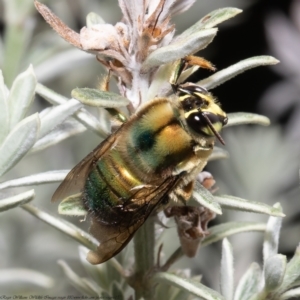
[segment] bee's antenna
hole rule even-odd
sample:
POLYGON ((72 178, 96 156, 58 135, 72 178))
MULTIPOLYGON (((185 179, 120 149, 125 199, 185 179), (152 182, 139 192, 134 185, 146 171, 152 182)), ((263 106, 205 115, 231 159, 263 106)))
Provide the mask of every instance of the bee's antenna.
POLYGON ((225 142, 221 136, 215 129, 209 118, 207 117, 205 113, 202 112, 201 114, 205 119, 207 123, 207 124, 218 139, 221 143, 221 144, 225 145, 225 142))

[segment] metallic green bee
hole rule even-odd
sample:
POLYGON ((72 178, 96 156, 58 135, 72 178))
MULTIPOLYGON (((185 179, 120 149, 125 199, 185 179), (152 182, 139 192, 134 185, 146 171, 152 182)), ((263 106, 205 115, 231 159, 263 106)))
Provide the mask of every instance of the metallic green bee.
POLYGON ((191 196, 197 174, 203 169, 213 149, 215 137, 224 143, 219 133, 222 128, 227 122, 227 117, 212 95, 203 88, 193 83, 177 84, 178 77, 186 65, 186 60, 182 60, 172 85, 175 95, 168 97, 157 98, 140 107, 138 111, 125 123, 107 138, 76 166, 70 172, 58 188, 53 196, 53 201, 62 200, 68 196, 80 192, 82 201, 92 220, 90 232, 100 243, 97 252, 89 255, 88 260, 95 265, 104 262, 117 254, 125 247, 139 227, 144 223, 151 213, 165 207, 168 202, 185 203, 191 196))

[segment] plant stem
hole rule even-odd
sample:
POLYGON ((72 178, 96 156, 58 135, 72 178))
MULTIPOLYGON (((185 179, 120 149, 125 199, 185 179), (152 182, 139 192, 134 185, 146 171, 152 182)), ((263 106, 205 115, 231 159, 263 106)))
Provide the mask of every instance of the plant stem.
POLYGON ((134 237, 134 244, 135 266, 135 272, 133 277, 134 283, 133 283, 135 290, 135 299, 137 300, 143 297, 146 299, 152 299, 153 294, 153 290, 149 283, 148 277, 149 273, 154 267, 154 248, 155 244, 154 225, 154 218, 150 217, 137 232, 134 237))

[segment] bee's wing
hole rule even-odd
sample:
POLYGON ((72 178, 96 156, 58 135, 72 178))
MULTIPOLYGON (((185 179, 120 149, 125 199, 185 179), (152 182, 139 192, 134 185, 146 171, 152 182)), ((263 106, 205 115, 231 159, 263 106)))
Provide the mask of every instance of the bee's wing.
POLYGON ((117 130, 117 131, 109 136, 103 141, 89 154, 81 161, 68 173, 66 177, 59 186, 52 197, 52 202, 65 199, 68 196, 82 192, 85 184, 86 178, 96 162, 100 159, 102 155, 112 147, 116 140, 120 129, 117 130))
POLYGON ((90 228, 90 232, 100 243, 96 252, 91 251, 87 258, 91 264, 98 264, 103 263, 117 254, 126 246, 140 226, 144 223, 151 213, 162 201, 175 186, 180 178, 179 176, 175 176, 166 179, 160 186, 149 189, 149 187, 141 188, 129 205, 126 201, 122 207, 123 213, 120 214, 121 223, 117 224, 103 224, 97 217, 93 215, 92 220, 92 224, 90 228), (137 198, 143 195, 144 198, 137 198), (126 214, 123 210, 127 210, 126 214))

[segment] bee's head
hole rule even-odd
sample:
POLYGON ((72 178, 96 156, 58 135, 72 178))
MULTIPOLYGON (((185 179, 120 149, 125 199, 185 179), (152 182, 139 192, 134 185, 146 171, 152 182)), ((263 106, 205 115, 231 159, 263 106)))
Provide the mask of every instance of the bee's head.
POLYGON ((184 115, 188 126, 195 132, 209 137, 216 136, 222 144, 225 144, 222 138, 219 133, 224 125, 226 125, 228 121, 226 114, 216 102, 212 95, 205 89, 195 84, 189 83, 177 86, 177 90, 180 102, 182 107, 184 111, 184 115))

